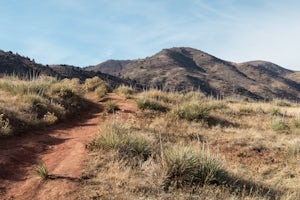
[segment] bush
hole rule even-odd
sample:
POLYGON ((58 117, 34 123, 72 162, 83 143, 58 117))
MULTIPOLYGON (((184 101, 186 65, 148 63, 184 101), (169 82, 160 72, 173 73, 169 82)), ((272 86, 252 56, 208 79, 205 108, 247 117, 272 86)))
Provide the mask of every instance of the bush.
POLYGON ((113 101, 110 100, 106 102, 105 107, 107 112, 110 113, 114 112, 119 109, 117 104, 113 101))
POLYGON ((172 112, 174 114, 181 119, 184 119, 190 121, 207 121, 209 118, 210 109, 209 106, 203 104, 191 103, 187 103, 185 104, 184 104, 178 108, 173 109, 172 112))
POLYGON ((147 109, 156 111, 160 111, 164 112, 168 110, 167 109, 166 107, 162 105, 158 102, 154 100, 152 100, 148 98, 142 98, 137 100, 137 105, 140 110, 145 110, 147 109))
POLYGON ((108 86, 105 84, 103 84, 99 86, 94 90, 96 91, 94 91, 96 95, 97 95, 99 99, 103 98, 108 92, 108 86))
POLYGON ((164 184, 165 189, 174 188, 180 188, 188 186, 201 185, 216 183, 220 184, 224 182, 224 178, 226 174, 223 168, 222 162, 214 155, 208 151, 202 150, 198 147, 192 149, 191 147, 183 146, 176 146, 167 151, 164 157, 166 178, 164 184))
POLYGON ((115 150, 119 155, 123 159, 129 159, 134 160, 138 159, 147 160, 151 154, 151 150, 148 140, 147 142, 144 138, 131 135, 125 127, 117 123, 110 124, 105 124, 101 131, 101 135, 90 144, 90 149, 102 149, 107 151, 111 150, 115 150))
POLYGON ((272 129, 277 132, 280 133, 284 133, 289 131, 289 127, 285 122, 283 119, 279 119, 272 121, 272 129))
POLYGON ((96 76, 92 78, 87 78, 85 81, 84 85, 84 89, 89 92, 94 91, 96 91, 94 90, 100 86, 105 85, 107 84, 103 81, 103 80, 96 76))
POLYGON ((127 98, 130 98, 130 94, 131 96, 134 92, 133 88, 128 86, 122 85, 120 86, 116 89, 115 90, 116 93, 123 95, 127 98))

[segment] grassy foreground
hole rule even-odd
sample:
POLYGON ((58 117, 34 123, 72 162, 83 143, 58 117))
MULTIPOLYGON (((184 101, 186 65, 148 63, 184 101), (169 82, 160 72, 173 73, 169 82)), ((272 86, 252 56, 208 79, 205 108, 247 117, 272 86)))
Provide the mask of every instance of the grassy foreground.
POLYGON ((99 135, 88 145, 92 158, 84 176, 86 180, 81 191, 81 199, 300 199, 300 170, 299 166, 300 158, 300 104, 279 100, 268 103, 258 102, 247 102, 235 100, 217 100, 206 97, 198 92, 191 92, 186 94, 166 93, 156 90, 152 90, 138 94, 123 94, 127 98, 136 99, 139 110, 129 118, 124 118, 121 111, 117 111, 112 118, 107 118, 100 128, 99 135))
POLYGON ((87 106, 87 100, 84 99, 83 95, 87 92, 95 91, 99 97, 107 92, 107 86, 102 80, 97 77, 88 79, 82 85, 78 79, 64 79, 60 81, 55 78, 46 76, 41 76, 32 80, 23 80, 16 77, 7 76, 0 79, 0 137, 7 136, 26 131, 35 129, 39 129, 53 124, 60 120, 64 119, 68 116, 74 114, 87 106))

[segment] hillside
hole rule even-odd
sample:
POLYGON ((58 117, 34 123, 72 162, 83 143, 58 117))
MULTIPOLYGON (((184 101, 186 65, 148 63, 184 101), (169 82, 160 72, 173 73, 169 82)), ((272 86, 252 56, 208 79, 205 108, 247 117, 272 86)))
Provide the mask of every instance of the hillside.
POLYGON ((254 61, 239 64, 222 60, 197 49, 181 47, 182 48, 172 48, 163 50, 153 56, 142 59, 127 61, 129 60, 110 60, 95 66, 86 68, 86 70, 100 71, 109 74, 123 78, 127 78, 133 80, 147 88, 152 87, 162 89, 166 91, 174 91, 200 90, 208 95, 221 96, 240 96, 259 100, 277 98, 300 99, 300 89, 299 74, 281 67, 273 63, 262 61, 254 61))
POLYGON ((21 56, 17 54, 12 53, 11 51, 7 52, 0 50, 0 75, 2 74, 11 75, 13 74, 18 76, 25 77, 29 78, 33 76, 37 76, 42 74, 47 75, 54 76, 58 76, 58 74, 52 70, 52 69, 47 66, 35 63, 35 61, 30 59, 31 58, 21 56))
POLYGON ((0 75, 15 75, 24 78, 30 79, 38 77, 40 75, 47 75, 55 77, 59 79, 68 78, 78 78, 82 81, 92 77, 97 76, 109 83, 112 87, 116 87, 122 84, 129 85, 136 85, 129 80, 124 80, 118 77, 113 76, 99 72, 86 71, 78 67, 66 65, 46 65, 39 64, 27 57, 22 56, 11 52, 5 52, 0 49, 0 75))

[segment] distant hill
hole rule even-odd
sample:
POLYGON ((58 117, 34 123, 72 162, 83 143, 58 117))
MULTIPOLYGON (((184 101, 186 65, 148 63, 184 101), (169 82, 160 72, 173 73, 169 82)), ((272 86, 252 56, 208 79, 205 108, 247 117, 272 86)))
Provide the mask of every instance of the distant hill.
POLYGON ((153 56, 142 59, 130 60, 109 60, 94 66, 82 68, 66 65, 43 65, 39 64, 27 57, 22 56, 9 52, 0 51, 0 76, 4 74, 12 74, 26 78, 31 78, 43 74, 54 76, 58 78, 78 78, 83 81, 87 78, 97 76, 110 83, 114 88, 122 84, 131 85, 138 89, 158 88, 167 91, 179 91, 184 92, 192 90, 199 90, 208 95, 230 97, 237 97, 254 99, 259 100, 270 100, 274 98, 282 98, 296 100, 300 101, 300 72, 291 71, 272 63, 264 61, 254 61, 242 63, 236 63, 223 60, 199 50, 186 47, 164 49, 153 56))
POLYGON ((0 50, 0 74, 12 75, 13 74, 18 76, 30 78, 36 76, 43 74, 53 76, 57 76, 58 74, 50 68, 47 66, 35 63, 35 61, 27 57, 21 56, 17 54, 12 53, 11 51, 7 52, 0 50))
POLYGON ((5 52, 0 49, 0 75, 15 75, 20 77, 29 79, 34 78, 40 75, 47 75, 57 77, 58 79, 69 78, 78 78, 83 81, 87 78, 92 78, 90 77, 98 76, 107 82, 113 87, 116 87, 122 84, 129 85, 135 85, 129 80, 124 80, 118 77, 117 77, 99 72, 86 71, 78 67, 66 65, 43 65, 39 64, 27 57, 21 56, 17 54, 10 52, 5 52))
POLYGON ((119 77, 134 80, 146 88, 152 87, 162 89, 168 91, 178 91, 199 90, 209 95, 220 96, 238 96, 261 100, 265 99, 269 100, 273 98, 300 99, 300 93, 299 72, 295 72, 290 70, 285 69, 275 64, 264 61, 254 61, 242 63, 236 63, 225 61, 196 49, 185 47, 165 49, 154 55, 145 59, 131 60, 110 60, 100 64, 86 68, 85 70, 99 71, 119 77))

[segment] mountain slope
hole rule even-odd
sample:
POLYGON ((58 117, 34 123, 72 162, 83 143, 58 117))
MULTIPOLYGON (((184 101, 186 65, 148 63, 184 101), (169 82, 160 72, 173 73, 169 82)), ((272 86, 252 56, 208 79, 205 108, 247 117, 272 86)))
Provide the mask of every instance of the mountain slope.
POLYGON ((226 96, 230 96, 237 95, 259 100, 277 98, 300 99, 300 83, 294 80, 298 78, 288 78, 295 72, 283 68, 270 62, 260 61, 255 61, 238 64, 222 60, 197 49, 181 47, 175 48, 165 49, 154 55, 143 59, 124 61, 111 60, 92 67, 85 68, 88 70, 99 71, 120 77, 135 80, 140 84, 147 88, 151 87, 158 88, 168 91, 176 90, 183 91, 194 89, 200 90, 207 94, 226 96))
POLYGON ((43 65, 35 63, 34 60, 29 59, 28 57, 24 57, 17 54, 13 54, 12 52, 5 52, 0 49, 0 75, 15 75, 20 77, 29 79, 34 78, 40 75, 47 75, 56 77, 60 79, 65 78, 78 78, 83 82, 86 78, 90 78, 96 76, 97 76, 109 83, 112 87, 116 87, 122 84, 135 86, 135 84, 129 80, 124 80, 118 77, 117 77, 99 72, 86 71, 78 67, 66 65, 43 65))
POLYGON ((53 76, 58 76, 58 74, 52 70, 52 69, 47 66, 35 63, 34 60, 30 60, 28 57, 24 57, 17 54, 13 54, 12 52, 5 52, 1 50, 0 51, 0 74, 4 74, 9 75, 13 74, 19 76, 29 78, 43 74, 53 76))

